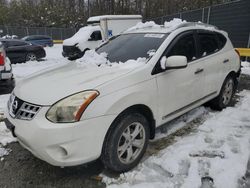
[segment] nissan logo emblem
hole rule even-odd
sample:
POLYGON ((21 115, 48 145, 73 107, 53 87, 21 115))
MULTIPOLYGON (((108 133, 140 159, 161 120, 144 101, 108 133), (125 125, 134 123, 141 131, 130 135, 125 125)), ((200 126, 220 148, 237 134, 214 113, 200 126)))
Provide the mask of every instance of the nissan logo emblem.
POLYGON ((18 107, 18 101, 16 100, 14 100, 11 106, 12 110, 13 115, 16 111, 18 107))

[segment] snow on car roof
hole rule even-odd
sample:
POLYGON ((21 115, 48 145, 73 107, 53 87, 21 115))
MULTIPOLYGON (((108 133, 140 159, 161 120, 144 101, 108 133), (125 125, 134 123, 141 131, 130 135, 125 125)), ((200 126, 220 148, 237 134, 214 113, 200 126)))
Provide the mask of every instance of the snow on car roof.
POLYGON ((97 16, 91 17, 86 21, 89 22, 95 22, 99 21, 103 19, 142 19, 142 16, 140 15, 103 15, 101 16, 97 16))
POLYGON ((179 28, 186 27, 190 27, 192 26, 197 28, 198 29, 203 29, 213 31, 218 31, 218 29, 214 26, 200 22, 188 22, 184 20, 182 20, 178 18, 174 18, 174 19, 168 22, 165 22, 164 25, 159 25, 152 21, 147 22, 143 23, 141 22, 124 32, 125 33, 141 33, 139 32, 145 33, 149 32, 150 33, 169 33, 179 28))

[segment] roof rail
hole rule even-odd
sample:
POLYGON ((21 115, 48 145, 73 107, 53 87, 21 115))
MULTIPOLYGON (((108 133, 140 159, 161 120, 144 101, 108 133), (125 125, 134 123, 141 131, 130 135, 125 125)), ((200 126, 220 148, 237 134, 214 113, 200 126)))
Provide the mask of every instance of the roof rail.
POLYGON ((213 25, 207 24, 200 22, 185 22, 187 23, 182 23, 177 26, 176 29, 178 29, 183 27, 198 26, 211 27, 215 29, 219 29, 217 27, 213 25))

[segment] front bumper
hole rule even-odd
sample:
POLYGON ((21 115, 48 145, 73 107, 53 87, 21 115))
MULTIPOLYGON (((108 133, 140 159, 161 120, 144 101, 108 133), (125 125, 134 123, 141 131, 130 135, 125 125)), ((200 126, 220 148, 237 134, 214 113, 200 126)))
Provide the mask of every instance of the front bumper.
POLYGON ((115 117, 114 115, 104 116, 86 120, 75 123, 66 123, 56 124, 49 121, 45 118, 45 114, 49 107, 43 107, 35 117, 33 120, 29 121, 21 120, 12 118, 7 112, 6 114, 7 118, 10 123, 14 125, 14 133, 17 137, 17 139, 22 146, 27 149, 39 158, 55 166, 72 166, 87 163, 91 161, 95 160, 100 157, 104 140, 106 134, 108 129, 115 117))

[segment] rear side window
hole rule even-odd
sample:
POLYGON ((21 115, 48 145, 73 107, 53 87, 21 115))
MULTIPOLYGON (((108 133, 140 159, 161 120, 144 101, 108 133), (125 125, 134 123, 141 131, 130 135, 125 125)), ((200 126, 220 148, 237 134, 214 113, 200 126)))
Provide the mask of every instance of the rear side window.
POLYGON ((167 57, 173 56, 175 55, 179 55, 186 56, 188 61, 189 62, 196 59, 196 51, 195 42, 193 34, 189 34, 184 36, 179 39, 178 40, 170 50, 167 55, 167 57))
POLYGON ((225 45, 227 41, 226 37, 219 33, 216 33, 218 40, 219 49, 222 49, 225 45))
POLYGON ((219 45, 217 40, 217 36, 215 34, 211 33, 199 33, 198 36, 199 36, 200 50, 200 55, 203 57, 214 53, 218 51, 219 49, 219 45))

